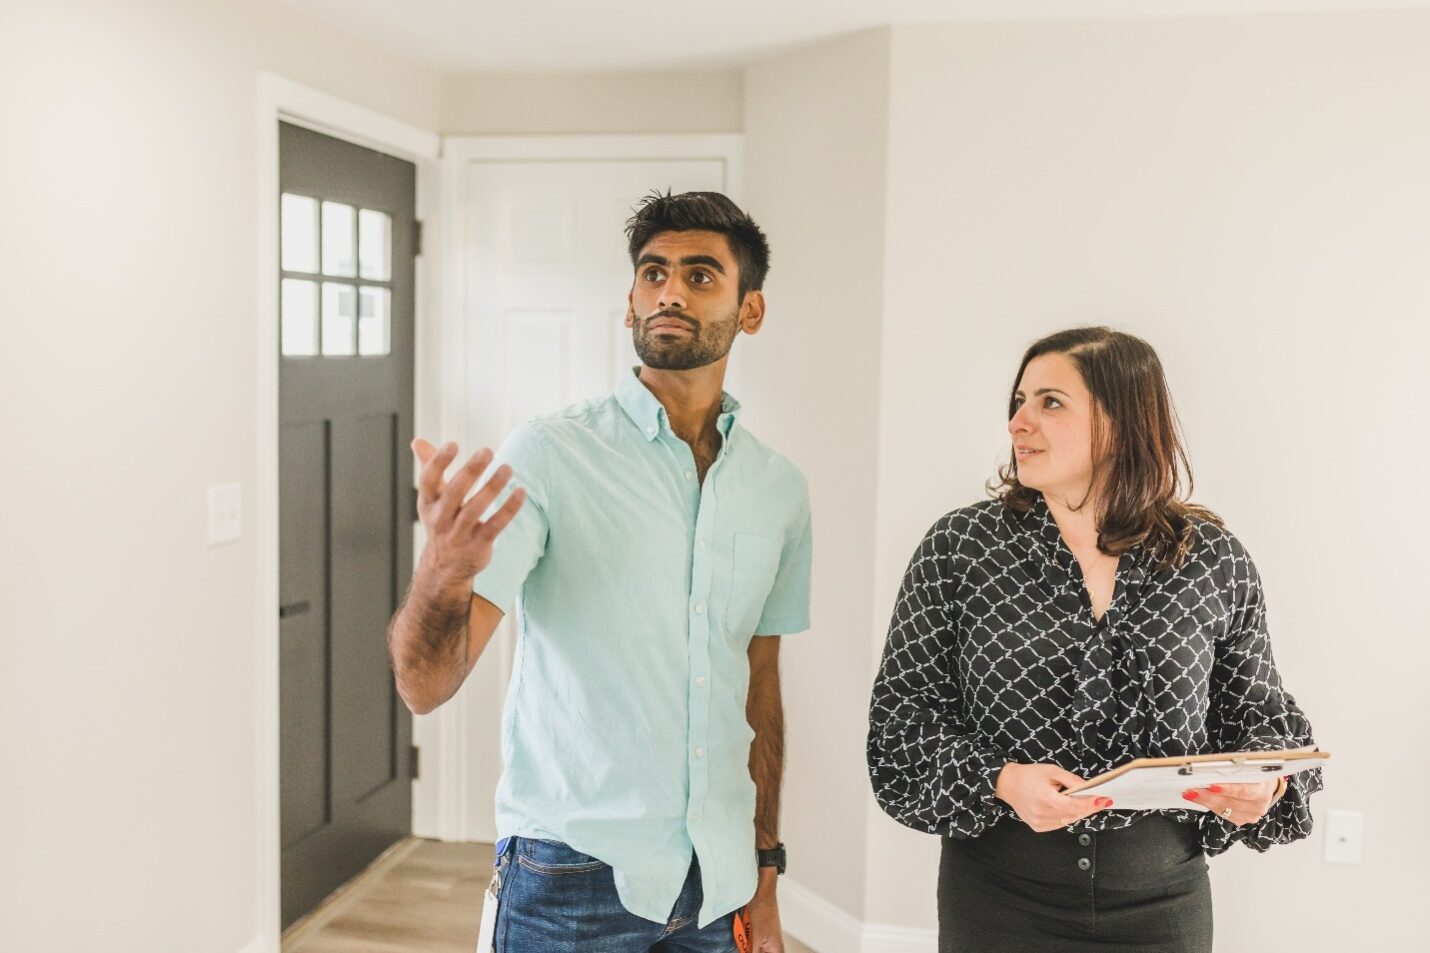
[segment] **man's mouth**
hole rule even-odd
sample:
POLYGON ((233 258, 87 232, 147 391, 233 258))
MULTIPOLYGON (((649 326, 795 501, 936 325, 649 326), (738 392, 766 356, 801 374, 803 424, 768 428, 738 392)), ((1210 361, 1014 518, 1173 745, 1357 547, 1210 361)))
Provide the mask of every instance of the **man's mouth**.
POLYGON ((661 317, 647 323, 647 333, 665 333, 676 332, 693 333, 694 329, 688 324, 673 318, 661 317))

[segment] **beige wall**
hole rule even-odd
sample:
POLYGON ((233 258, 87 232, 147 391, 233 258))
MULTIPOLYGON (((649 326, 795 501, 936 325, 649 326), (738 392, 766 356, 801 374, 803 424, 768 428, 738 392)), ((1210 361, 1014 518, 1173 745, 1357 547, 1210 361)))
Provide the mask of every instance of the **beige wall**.
POLYGON ((869 677, 868 644, 876 471, 879 334, 883 288, 885 167, 890 33, 879 29, 752 67, 746 77, 747 208, 771 237, 772 257, 766 327, 756 338, 740 342, 748 426, 801 465, 808 477, 816 520, 813 631, 787 639, 782 653, 788 726, 788 767, 781 832, 792 854, 792 878, 857 918, 862 915, 864 884, 863 817, 868 788, 863 755, 869 677))
POLYGON ((0 749, 5 842, 0 854, 0 947, 19 950, 234 953, 259 934, 256 760, 254 499, 257 427, 258 72, 271 69, 419 126, 435 129, 440 94, 436 75, 322 28, 273 2, 131 2, 6 4, 0 24, 0 106, 7 146, 0 153, 0 264, 5 292, 0 368, 0 439, 5 461, 0 477, 0 749), (241 543, 213 549, 205 546, 205 487, 230 480, 244 484, 246 533, 241 543))
POLYGON ((647 73, 480 73, 445 77, 442 84, 442 132, 453 135, 685 133, 739 132, 742 121, 742 76, 739 70, 709 70, 705 71, 647 73))
MULTIPOLYGON (((1362 867, 1323 865, 1320 837, 1258 857, 1245 849, 1213 862, 1219 949, 1409 949, 1424 942, 1411 912, 1430 886, 1422 856, 1430 828, 1419 802, 1430 774, 1420 760, 1392 780, 1376 780, 1375 763, 1417 746, 1429 723, 1420 702, 1430 649, 1418 596, 1425 574, 1427 454, 1421 421, 1430 310, 1430 56, 1430 14, 1394 13, 1062 24, 907 27, 894 30, 888 180, 888 256, 882 349, 875 618, 886 615, 910 552, 929 523, 947 509, 976 500, 1005 447, 1002 409, 1021 348, 1045 331, 1102 320, 1146 336, 1163 354, 1197 467, 1199 499, 1220 511, 1251 549, 1265 577, 1279 667, 1336 758, 1315 807, 1364 810, 1367 837, 1362 867)), ((910 857, 886 862, 870 851, 868 920, 933 927, 925 885, 936 875, 936 843, 928 837, 910 857)))

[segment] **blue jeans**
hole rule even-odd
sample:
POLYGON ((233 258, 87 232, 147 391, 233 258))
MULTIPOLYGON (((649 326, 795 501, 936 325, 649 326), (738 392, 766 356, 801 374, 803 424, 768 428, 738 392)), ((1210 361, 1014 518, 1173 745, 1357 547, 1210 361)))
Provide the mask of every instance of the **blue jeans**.
POLYGON ((612 867, 558 842, 512 837, 499 863, 500 889, 495 935, 495 953, 734 953, 733 912, 699 929, 696 922, 703 897, 698 863, 694 861, 667 923, 656 923, 627 912, 618 897, 612 867))

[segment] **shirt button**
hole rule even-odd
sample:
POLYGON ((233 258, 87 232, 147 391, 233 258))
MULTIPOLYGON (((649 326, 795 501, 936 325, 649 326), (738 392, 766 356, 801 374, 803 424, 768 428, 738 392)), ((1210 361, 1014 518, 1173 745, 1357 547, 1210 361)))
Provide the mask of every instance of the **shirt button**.
POLYGON ((695 681, 697 685, 703 687, 706 680, 704 676, 697 676, 695 681))
POLYGON ((705 538, 701 537, 698 541, 699 548, 703 550, 706 549, 707 545, 705 538))
POLYGON ((694 611, 698 614, 703 614, 705 608, 703 603, 696 603, 694 607, 694 611))
POLYGON ((1078 858, 1077 865, 1080 870, 1086 871, 1091 868, 1091 861, 1087 858, 1078 858))
POLYGON ((688 481, 693 480, 694 475, 692 471, 684 471, 684 478, 688 481))
POLYGON ((697 811, 691 814, 690 818, 692 823, 698 823, 701 817, 700 813, 697 811))
POLYGON ((657 428, 654 426, 649 426, 646 431, 648 435, 653 435, 657 432, 657 428))
POLYGON ((703 747, 698 746, 693 750, 697 758, 703 757, 704 751, 703 747))
POLYGON ((1091 835, 1084 833, 1079 836, 1078 841, 1081 846, 1089 846, 1091 843, 1091 835))

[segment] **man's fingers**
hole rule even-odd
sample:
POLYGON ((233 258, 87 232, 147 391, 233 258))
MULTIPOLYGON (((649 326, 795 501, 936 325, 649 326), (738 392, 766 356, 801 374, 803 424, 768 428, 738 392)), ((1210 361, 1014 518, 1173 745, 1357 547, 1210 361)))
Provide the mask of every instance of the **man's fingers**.
POLYGON ((478 531, 486 541, 492 541, 510 523, 522 506, 526 498, 526 494, 523 488, 518 487, 495 513, 489 519, 484 522, 478 531))
POLYGON ((483 448, 469 458, 453 475, 443 490, 442 509, 445 516, 455 521, 461 517, 465 499, 468 494, 492 461, 493 455, 491 450, 483 448))
POLYGON ((414 440, 412 448, 421 465, 417 480, 420 504, 426 505, 437 499, 443 489, 443 474, 457 452, 456 444, 450 442, 435 450, 426 440, 414 440), (423 455, 425 451, 430 451, 424 459, 423 455))
POLYGON ((463 506, 458 518, 458 526, 465 531, 470 531, 478 526, 483 516, 511 480, 513 473, 509 465, 503 464, 494 471, 491 476, 463 506))

